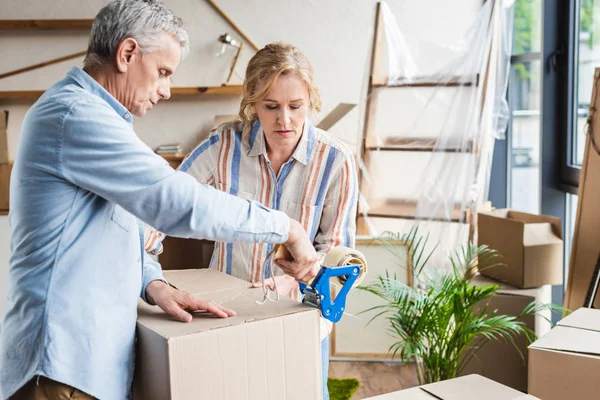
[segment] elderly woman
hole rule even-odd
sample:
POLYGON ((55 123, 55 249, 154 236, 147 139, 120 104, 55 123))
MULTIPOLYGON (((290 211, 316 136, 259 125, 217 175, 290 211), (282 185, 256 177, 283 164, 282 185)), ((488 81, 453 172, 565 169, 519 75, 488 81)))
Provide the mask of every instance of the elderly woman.
MULTIPOLYGON (((313 69, 307 58, 296 47, 281 43, 272 43, 258 51, 248 64, 239 114, 239 121, 222 124, 188 155, 181 165, 180 170, 188 173, 200 182, 212 185, 221 190, 284 212, 290 217, 299 221, 308 233, 321 259, 333 246, 354 246, 357 194, 357 178, 352 154, 342 143, 327 133, 313 126, 308 118, 309 111, 319 112, 321 103, 319 92, 313 81, 313 69)), ((210 267, 259 285, 262 278, 273 275, 279 292, 299 300, 298 282, 273 266, 267 258, 274 245, 257 243, 251 244, 216 242, 210 267)), ((328 340, 323 338, 323 368, 325 398, 328 398, 326 384, 328 361, 328 340)), ((160 251, 160 235, 149 235, 145 246, 148 251, 156 253, 160 251)), ((286 260, 275 260, 279 264, 285 265, 286 260)), ((273 288, 272 280, 268 285, 273 288)))

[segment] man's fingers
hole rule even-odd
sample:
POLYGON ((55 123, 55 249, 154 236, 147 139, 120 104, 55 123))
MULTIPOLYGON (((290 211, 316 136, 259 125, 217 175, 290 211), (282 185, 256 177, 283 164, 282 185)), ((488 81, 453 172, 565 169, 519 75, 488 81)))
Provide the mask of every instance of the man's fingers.
POLYGON ((168 303, 168 304, 164 309, 165 312, 179 320, 179 321, 188 323, 192 321, 192 315, 187 312, 180 307, 175 301, 172 301, 168 303))
POLYGON ((190 304, 188 309, 193 310, 207 311, 221 318, 226 318, 231 316, 235 316, 237 314, 232 310, 227 308, 216 304, 211 301, 205 301, 194 299, 190 304))
POLYGON ((221 318, 226 318, 230 316, 235 316, 235 312, 227 308, 217 305, 210 301, 200 301, 200 308, 205 310, 221 318))

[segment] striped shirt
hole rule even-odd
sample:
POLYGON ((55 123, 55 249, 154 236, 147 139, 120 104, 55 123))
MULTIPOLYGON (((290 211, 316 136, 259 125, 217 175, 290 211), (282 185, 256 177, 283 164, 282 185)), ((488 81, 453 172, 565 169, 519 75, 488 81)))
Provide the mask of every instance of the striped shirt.
MULTIPOLYGON (((199 181, 213 186, 218 189, 251 201, 256 201, 269 208, 280 210, 300 222, 307 232, 317 251, 323 257, 330 248, 338 246, 354 247, 355 219, 358 189, 353 155, 339 140, 314 126, 307 120, 304 125, 303 133, 291 158, 282 165, 277 176, 272 169, 268 158, 264 134, 259 122, 255 123, 246 144, 243 140, 239 123, 235 122, 226 123, 213 130, 207 139, 198 146, 184 159, 179 169, 191 175, 199 181)), ((271 264, 264 261, 274 245, 257 243, 230 243, 216 242, 210 267, 251 282, 260 281, 263 273, 269 277, 271 264)), ((157 255, 161 250, 162 233, 149 231, 146 237, 146 250, 157 255)), ((283 272, 276 267, 272 275, 279 275, 283 272)))

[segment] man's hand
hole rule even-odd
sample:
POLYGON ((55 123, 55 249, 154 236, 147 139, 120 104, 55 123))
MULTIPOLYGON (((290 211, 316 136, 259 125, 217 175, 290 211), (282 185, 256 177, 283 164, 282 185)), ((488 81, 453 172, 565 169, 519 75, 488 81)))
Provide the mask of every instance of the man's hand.
POLYGON ((202 301, 195 298, 189 293, 173 288, 162 281, 156 280, 149 283, 146 287, 146 297, 150 303, 153 303, 159 307, 168 314, 183 322, 192 322, 192 315, 184 310, 195 311, 207 311, 219 317, 224 318, 236 315, 234 311, 208 301, 202 301))
MULTIPOLYGON (((265 280, 265 286, 274 292, 275 288, 273 278, 277 285, 277 290, 279 294, 284 295, 288 297, 293 298, 294 293, 298 290, 298 283, 293 277, 286 275, 281 275, 265 280)), ((252 284, 252 288, 258 288, 262 287, 262 282, 257 282, 252 284)))
POLYGON ((290 218, 290 230, 288 236, 288 241, 283 244, 289 253, 291 259, 287 259, 279 258, 275 260, 277 264, 286 274, 291 276, 300 281, 310 280, 315 276, 310 276, 314 271, 314 266, 318 259, 317 254, 306 232, 299 222, 294 219, 290 218))

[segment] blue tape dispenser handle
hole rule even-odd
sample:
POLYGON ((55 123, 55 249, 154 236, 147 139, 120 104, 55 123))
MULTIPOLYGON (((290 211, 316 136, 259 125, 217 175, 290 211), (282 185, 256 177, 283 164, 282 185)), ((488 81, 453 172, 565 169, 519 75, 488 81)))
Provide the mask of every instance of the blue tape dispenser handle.
POLYGON ((319 308, 323 317, 334 323, 338 322, 343 315, 345 309, 347 294, 361 273, 361 265, 344 265, 346 266, 332 267, 322 266, 319 272, 309 286, 299 281, 300 292, 304 294, 303 303, 319 308), (333 300, 331 294, 331 278, 336 278, 338 282, 343 282, 342 288, 333 300))

